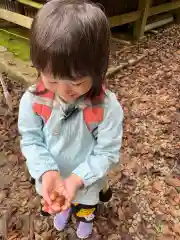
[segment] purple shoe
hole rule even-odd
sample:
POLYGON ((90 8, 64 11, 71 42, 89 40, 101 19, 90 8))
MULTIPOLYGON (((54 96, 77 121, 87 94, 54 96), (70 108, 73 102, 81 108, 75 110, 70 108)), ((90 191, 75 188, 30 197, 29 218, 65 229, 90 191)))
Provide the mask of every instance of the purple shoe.
POLYGON ((63 212, 56 214, 54 218, 54 227, 59 231, 63 231, 65 229, 70 217, 71 213, 71 208, 63 212))
POLYGON ((86 239, 92 234, 93 228, 93 223, 90 223, 80 222, 77 230, 77 234, 78 238, 82 239, 86 239))

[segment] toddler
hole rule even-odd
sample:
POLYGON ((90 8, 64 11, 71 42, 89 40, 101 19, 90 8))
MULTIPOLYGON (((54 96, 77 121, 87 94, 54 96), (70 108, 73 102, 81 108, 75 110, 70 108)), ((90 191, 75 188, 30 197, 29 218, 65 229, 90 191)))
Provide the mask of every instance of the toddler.
POLYGON ((108 66, 110 47, 110 30, 108 20, 102 10, 96 4, 81 0, 52 0, 45 4, 39 11, 33 21, 31 33, 30 45, 31 57, 33 64, 39 73, 39 77, 36 84, 32 86, 26 91, 21 100, 20 105, 18 125, 21 136, 21 146, 22 152, 26 159, 29 172, 36 182, 36 189, 43 199, 44 211, 54 215, 54 227, 60 231, 64 230, 72 213, 76 216, 79 223, 76 236, 83 239, 88 238, 92 232, 97 206, 102 196, 108 171, 113 165, 118 163, 122 136, 123 111, 115 95, 105 87, 105 77, 108 66))

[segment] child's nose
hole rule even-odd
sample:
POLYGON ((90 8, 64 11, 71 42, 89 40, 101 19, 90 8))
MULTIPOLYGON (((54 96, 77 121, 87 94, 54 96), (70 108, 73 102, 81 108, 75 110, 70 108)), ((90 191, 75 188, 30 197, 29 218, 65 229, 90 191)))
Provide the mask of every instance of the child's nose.
POLYGON ((69 84, 67 88, 67 93, 70 94, 74 93, 75 92, 72 85, 69 84))

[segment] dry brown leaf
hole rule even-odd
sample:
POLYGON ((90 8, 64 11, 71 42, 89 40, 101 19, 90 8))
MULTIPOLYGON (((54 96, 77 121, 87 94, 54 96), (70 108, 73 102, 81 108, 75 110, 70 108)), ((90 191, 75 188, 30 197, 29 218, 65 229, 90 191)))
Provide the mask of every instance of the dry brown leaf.
POLYGON ((166 223, 164 226, 163 224, 163 234, 167 236, 174 236, 174 234, 170 228, 166 223))
POLYGON ((162 182, 161 182, 157 180, 153 183, 153 184, 152 188, 154 192, 161 192, 163 190, 163 186, 162 182))
POLYGON ((34 231, 39 234, 41 233, 41 229, 43 228, 43 223, 41 219, 39 218, 37 219, 35 219, 34 222, 34 231))
POLYGON ((158 237, 157 240, 175 240, 174 237, 170 236, 166 236, 162 235, 158 237))
POLYGON ((117 212, 118 212, 119 221, 120 219, 121 221, 124 220, 124 213, 121 207, 119 207, 117 212))
POLYGON ((43 240, 41 236, 40 234, 39 236, 39 234, 35 232, 34 234, 35 238, 35 240, 43 240))
POLYGON ((0 167, 2 167, 6 164, 7 160, 7 158, 3 152, 0 152, 0 167))
POLYGON ((153 208, 157 208, 159 206, 159 202, 157 201, 152 201, 151 204, 152 209, 153 208))
POLYGON ((180 235, 180 223, 177 223, 172 226, 174 227, 172 227, 174 232, 180 235))
POLYGON ((8 161, 12 162, 13 163, 17 163, 18 161, 18 156, 14 154, 10 154, 8 157, 8 161))
POLYGON ((158 209, 159 210, 163 213, 166 214, 168 214, 169 210, 170 209, 165 208, 167 207, 161 204, 159 204, 158 209))
POLYGON ((180 217, 180 210, 178 210, 172 206, 171 206, 169 211, 172 216, 176 218, 179 217, 180 217))
POLYGON ((0 204, 6 199, 7 193, 4 191, 0 191, 0 204))
POLYGON ((121 240, 121 238, 119 234, 113 234, 109 236, 108 235, 108 240, 121 240))
POLYGON ((175 196, 174 197, 173 199, 174 201, 178 206, 180 203, 180 194, 179 194, 175 196))
POLYGON ((43 240, 51 240, 52 230, 51 230, 47 232, 43 232, 41 236, 43 240))
POLYGON ((15 240, 19 239, 19 234, 14 232, 11 233, 12 236, 8 237, 8 240, 15 240))
POLYGON ((176 187, 180 187, 180 180, 177 178, 170 177, 166 177, 165 180, 166 183, 171 186, 176 187))

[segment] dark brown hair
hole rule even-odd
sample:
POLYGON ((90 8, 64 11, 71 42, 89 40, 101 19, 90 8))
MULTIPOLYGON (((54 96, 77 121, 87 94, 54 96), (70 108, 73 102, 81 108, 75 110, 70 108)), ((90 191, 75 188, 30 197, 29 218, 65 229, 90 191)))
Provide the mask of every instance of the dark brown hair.
POLYGON ((31 35, 30 47, 31 49, 31 57, 33 64, 39 72, 45 72, 47 71, 52 74, 54 78, 58 77, 63 79, 66 78, 73 80, 86 76, 90 76, 94 82, 91 91, 91 98, 99 95, 102 85, 104 82, 106 73, 108 66, 109 57, 110 31, 108 20, 104 13, 100 8, 100 7, 92 3, 82 0, 51 0, 42 7, 33 21, 31 35))

